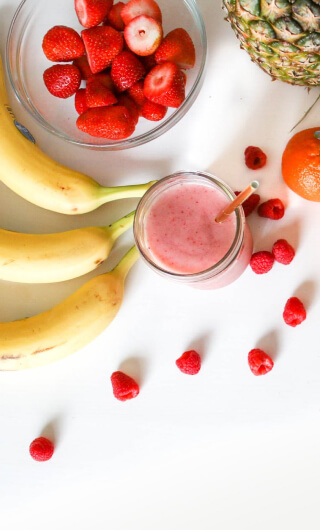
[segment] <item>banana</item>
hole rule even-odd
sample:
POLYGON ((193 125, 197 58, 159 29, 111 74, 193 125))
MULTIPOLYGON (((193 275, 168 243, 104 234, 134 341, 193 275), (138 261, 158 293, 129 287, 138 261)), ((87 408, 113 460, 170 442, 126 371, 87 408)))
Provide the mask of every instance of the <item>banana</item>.
POLYGON ((87 213, 110 201, 133 197, 141 197, 154 182, 141 185, 114 187, 103 187, 91 178, 79 172, 74 171, 56 162, 40 150, 32 140, 31 134, 16 121, 9 104, 5 83, 2 61, 0 56, 0 180, 13 191, 28 201, 43 208, 60 213, 72 215, 87 213), (19 131, 24 130, 25 135, 19 131))
POLYGON ((109 255, 116 239, 132 225, 135 212, 131 213, 107 227, 92 227, 52 234, 27 234, 7 231, 0 229, 0 280, 25 283, 48 283, 65 281, 85 274, 97 268, 109 255))
POLYGON ((12 371, 42 366, 61 359, 82 348, 99 335, 112 321, 120 308, 124 292, 124 281, 131 267, 139 257, 138 249, 134 245, 112 271, 98 276, 89 281, 62 302, 46 312, 22 320, 5 323, 0 323, 0 371, 12 371))

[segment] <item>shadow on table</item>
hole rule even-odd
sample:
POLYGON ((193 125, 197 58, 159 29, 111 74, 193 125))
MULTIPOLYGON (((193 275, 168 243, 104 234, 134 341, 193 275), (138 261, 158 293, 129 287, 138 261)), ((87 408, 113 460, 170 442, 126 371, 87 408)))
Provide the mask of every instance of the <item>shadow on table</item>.
POLYGON ((279 338, 279 334, 277 330, 271 330, 259 339, 256 345, 256 348, 258 348, 266 352, 273 360, 274 361, 278 358, 280 349, 279 338))
POLYGON ((7 4, 0 8, 0 49, 2 57, 3 61, 4 60, 5 48, 8 30, 12 19, 16 10, 16 6, 7 4))

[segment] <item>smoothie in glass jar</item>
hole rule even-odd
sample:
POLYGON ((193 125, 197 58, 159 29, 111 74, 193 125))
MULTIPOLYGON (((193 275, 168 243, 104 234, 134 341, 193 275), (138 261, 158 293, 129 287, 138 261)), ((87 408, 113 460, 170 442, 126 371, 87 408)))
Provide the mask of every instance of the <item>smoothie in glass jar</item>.
POLYGON ((236 209, 222 224, 215 221, 217 216, 235 197, 232 191, 223 181, 207 173, 191 172, 180 172, 163 179, 150 188, 141 200, 137 208, 134 226, 134 232, 137 246, 148 265, 161 275, 200 289, 211 289, 223 287, 237 279, 248 265, 252 252, 252 238, 241 207, 236 209))

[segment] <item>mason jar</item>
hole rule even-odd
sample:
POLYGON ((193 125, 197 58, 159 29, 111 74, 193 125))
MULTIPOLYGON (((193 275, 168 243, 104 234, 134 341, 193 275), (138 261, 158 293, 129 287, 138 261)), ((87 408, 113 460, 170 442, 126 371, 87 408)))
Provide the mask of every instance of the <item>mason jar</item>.
POLYGON ((238 207, 224 223, 217 223, 215 219, 222 209, 235 199, 235 194, 226 183, 216 176, 203 172, 181 171, 160 180, 150 188, 141 199, 136 210, 134 225, 134 236, 137 247, 145 263, 153 270, 164 278, 200 289, 217 289, 228 285, 238 279, 248 265, 252 254, 253 241, 242 207, 238 207))

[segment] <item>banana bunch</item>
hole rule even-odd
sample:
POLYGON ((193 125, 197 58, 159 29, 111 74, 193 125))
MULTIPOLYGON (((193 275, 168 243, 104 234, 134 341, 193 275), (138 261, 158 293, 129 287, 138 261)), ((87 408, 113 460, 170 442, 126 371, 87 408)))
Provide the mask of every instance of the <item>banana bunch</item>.
POLYGON ((134 197, 141 197, 154 182, 138 185, 115 187, 103 187, 91 178, 81 173, 72 170, 56 162, 40 150, 37 145, 20 132, 19 126, 10 108, 5 83, 2 61, 0 56, 0 180, 14 192, 33 204, 52 211, 70 215, 87 213, 110 201, 134 197))
MULTIPOLYGON (((124 281, 131 267, 140 255, 134 245, 112 271, 93 278, 61 303, 49 310, 33 317, 11 322, 0 323, 0 370, 17 370, 41 366, 63 358, 85 346, 105 329, 117 314, 122 302, 124 290, 124 281)), ((71 215, 89 212, 110 201, 132 197, 141 197, 153 183, 131 186, 104 188, 89 177, 60 165, 42 152, 29 138, 20 132, 22 126, 17 123, 8 104, 2 64, 0 56, 0 180, 21 197, 41 207, 57 212, 71 215)), ((59 282, 80 276, 94 269, 107 258, 116 239, 133 224, 135 211, 107 227, 90 227, 54 234, 25 234, 0 230, 0 279, 14 282, 35 283, 59 282)))

